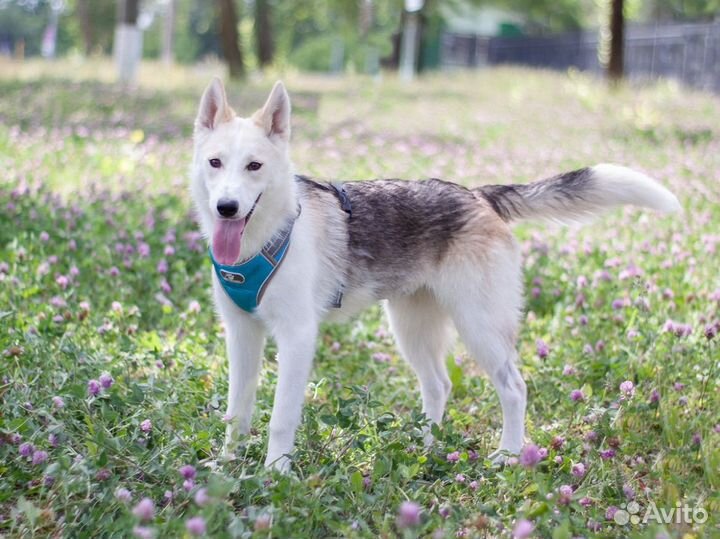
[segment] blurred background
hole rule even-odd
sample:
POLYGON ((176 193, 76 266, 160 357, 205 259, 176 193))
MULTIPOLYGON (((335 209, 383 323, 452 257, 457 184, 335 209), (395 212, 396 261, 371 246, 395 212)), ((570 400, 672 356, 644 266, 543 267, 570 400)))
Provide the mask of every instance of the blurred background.
POLYGON ((670 77, 697 88, 720 91, 720 0, 197 0, 0 0, 0 66, 6 74, 59 69, 67 74, 67 63, 58 64, 56 59, 69 59, 77 72, 92 64, 91 71, 129 83, 135 82, 141 61, 167 66, 224 63, 231 78, 243 78, 263 71, 378 74, 397 71, 405 81, 425 71, 485 67, 500 64, 518 64, 564 70, 570 68, 607 74, 612 80, 625 76, 635 79, 670 77))

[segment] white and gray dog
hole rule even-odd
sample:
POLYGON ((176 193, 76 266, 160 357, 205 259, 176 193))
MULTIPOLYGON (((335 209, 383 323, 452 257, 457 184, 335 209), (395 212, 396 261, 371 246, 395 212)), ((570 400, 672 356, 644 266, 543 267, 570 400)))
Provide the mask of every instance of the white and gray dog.
POLYGON ((231 457, 241 434, 249 432, 266 333, 273 336, 278 346, 278 379, 270 424, 266 466, 288 470, 314 356, 319 324, 326 319, 342 319, 383 298, 399 350, 413 368, 419 381, 424 415, 432 422, 440 423, 451 387, 444 360, 452 341, 453 327, 499 394, 504 424, 496 459, 523 447, 526 386, 517 368, 516 340, 523 301, 520 251, 508 224, 521 218, 576 222, 620 204, 634 204, 668 212, 681 208, 674 194, 643 174, 619 166, 604 164, 569 172, 528 185, 491 185, 470 189, 441 180, 413 181, 383 180, 349 182, 342 185, 318 182, 296 175, 290 158, 290 98, 281 82, 276 83, 263 107, 248 118, 237 117, 229 105, 221 82, 215 78, 203 94, 195 123, 192 192, 204 234, 210 239, 214 300, 225 327, 229 365, 229 387, 224 455, 231 457))

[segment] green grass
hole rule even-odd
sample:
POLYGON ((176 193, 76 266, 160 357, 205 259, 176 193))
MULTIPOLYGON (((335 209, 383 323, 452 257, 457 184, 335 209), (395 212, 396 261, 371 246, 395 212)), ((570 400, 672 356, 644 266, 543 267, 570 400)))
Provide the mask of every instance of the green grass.
MULTIPOLYGON (((506 69, 432 76, 411 85, 360 78, 323 79, 292 76, 286 81, 294 101, 293 155, 299 172, 340 179, 439 177, 469 185, 528 181, 575 167, 609 160, 651 173, 678 194, 686 213, 667 217, 622 209, 580 230, 528 224, 516 228, 526 260, 527 314, 519 343, 522 371, 529 385, 528 437, 548 454, 536 467, 492 468, 485 459, 498 443, 501 416, 495 392, 460 346, 448 359, 454 389, 434 447, 423 449, 419 396, 413 375, 395 351, 381 309, 373 308, 349 324, 323 327, 291 475, 281 476, 262 469, 276 372, 274 343, 268 345, 253 427, 235 462, 219 463, 227 382, 222 333, 209 298, 209 264, 190 211, 186 176, 191 150, 190 133, 201 85, 144 86, 131 93, 92 79, 30 78, 0 81, 0 461, 0 537, 73 537, 184 536, 187 518, 203 516, 210 537, 510 537, 517 520, 531 520, 537 537, 711 537, 720 535, 720 399, 718 338, 709 338, 720 317, 720 100, 666 83, 608 93, 598 81, 579 75, 506 69), (679 504, 707 510, 707 522, 619 525, 605 516, 609 507, 623 507, 635 497, 642 517, 650 503, 667 510, 679 504), (404 528, 396 519, 401 503, 410 500, 422 508, 420 524, 404 528), (144 524, 132 511, 143 497, 152 499, 157 510, 144 524), (93 397, 87 383, 111 374, 113 384, 93 397), (179 468, 187 463, 198 469, 193 484, 184 485, 179 468), (623 399, 619 387, 626 380, 634 383, 634 395, 623 399), (538 339, 550 346, 547 358, 537 356, 538 339), (116 496, 121 487, 132 494, 127 502, 116 496), (580 389, 585 399, 573 402, 570 392, 580 389)), ((261 104, 271 80, 229 88, 234 107, 245 115, 261 104)))

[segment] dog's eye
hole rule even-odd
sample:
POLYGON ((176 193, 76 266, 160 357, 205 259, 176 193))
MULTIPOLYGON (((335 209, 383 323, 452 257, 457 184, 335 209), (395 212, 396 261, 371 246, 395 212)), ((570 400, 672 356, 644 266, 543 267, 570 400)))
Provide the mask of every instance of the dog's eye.
POLYGON ((222 165, 222 163, 220 159, 216 158, 213 158, 209 160, 209 164, 214 168, 220 168, 222 165))
POLYGON ((262 166, 262 163, 261 163, 254 161, 248 164, 246 168, 250 171, 255 171, 259 170, 262 166))

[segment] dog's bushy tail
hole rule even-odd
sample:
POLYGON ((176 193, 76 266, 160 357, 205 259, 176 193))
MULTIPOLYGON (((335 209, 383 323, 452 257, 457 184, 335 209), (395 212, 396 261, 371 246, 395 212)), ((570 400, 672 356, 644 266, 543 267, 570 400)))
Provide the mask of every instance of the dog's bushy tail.
POLYGON ((664 212, 675 212, 682 208, 673 193, 646 175, 621 166, 606 164, 600 164, 595 166, 564 173, 547 179, 527 184, 503 185, 489 185, 480 187, 475 191, 485 198, 503 220, 508 221, 523 219, 538 219, 565 222, 584 222, 608 209, 625 204, 647 207, 664 212))

